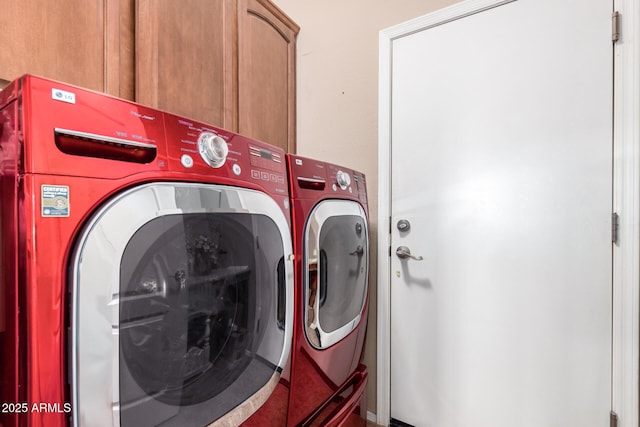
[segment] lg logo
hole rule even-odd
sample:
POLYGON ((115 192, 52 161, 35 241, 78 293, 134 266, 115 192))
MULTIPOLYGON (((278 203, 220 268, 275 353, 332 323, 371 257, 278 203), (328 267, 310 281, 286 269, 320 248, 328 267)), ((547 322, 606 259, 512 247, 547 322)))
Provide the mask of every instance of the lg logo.
POLYGON ((52 88, 52 99, 68 103, 75 104, 75 94, 73 93, 54 88, 53 90, 52 88))

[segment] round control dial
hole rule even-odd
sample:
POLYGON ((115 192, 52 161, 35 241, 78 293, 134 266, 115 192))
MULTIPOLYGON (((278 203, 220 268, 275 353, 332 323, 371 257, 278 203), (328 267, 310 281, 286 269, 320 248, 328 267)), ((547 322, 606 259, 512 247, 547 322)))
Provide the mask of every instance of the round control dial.
POLYGON ((345 172, 341 171, 337 171, 337 177, 336 175, 337 183, 343 191, 344 190, 351 184, 351 179, 349 174, 345 172))
POLYGON ((202 132, 198 139, 198 147, 200 155, 207 164, 214 168, 219 168, 225 163, 228 153, 228 146, 225 140, 214 133, 208 132, 202 132))

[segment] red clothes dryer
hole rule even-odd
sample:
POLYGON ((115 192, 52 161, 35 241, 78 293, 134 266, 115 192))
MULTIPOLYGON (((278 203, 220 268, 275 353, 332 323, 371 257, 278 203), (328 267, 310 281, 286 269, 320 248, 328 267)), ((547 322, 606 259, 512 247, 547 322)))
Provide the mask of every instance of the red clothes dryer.
POLYGON ((293 262, 285 155, 280 149, 204 124, 94 92, 27 75, 0 92, 0 268, 0 401, 5 405, 0 416, 1 426, 203 426, 215 422, 227 425, 285 425, 289 393, 289 360, 293 328, 293 262))
POLYGON ((369 253, 368 214, 365 176, 357 171, 324 162, 293 155, 287 155, 291 201, 293 242, 296 259, 294 266, 296 285, 295 291, 296 317, 294 334, 288 426, 366 425, 366 394, 367 368, 361 363, 366 332, 368 305, 368 257, 369 253))

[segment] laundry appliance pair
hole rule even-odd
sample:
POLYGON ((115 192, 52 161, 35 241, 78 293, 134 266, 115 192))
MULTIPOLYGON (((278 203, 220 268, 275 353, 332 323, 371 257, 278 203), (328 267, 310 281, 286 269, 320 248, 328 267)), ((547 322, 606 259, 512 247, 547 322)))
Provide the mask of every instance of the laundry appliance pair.
POLYGON ((333 192, 332 176, 302 175, 296 186, 288 182, 287 163, 307 165, 312 161, 286 157, 282 150, 219 128, 84 89, 32 76, 23 76, 0 92, 0 363, 0 426, 100 426, 311 425, 318 422, 342 425, 364 410, 362 384, 366 384, 366 371, 357 361, 366 323, 366 204, 363 175, 343 170, 333 192), (303 198, 290 198, 299 189, 360 202, 362 225, 356 226, 351 211, 336 211, 361 231, 349 239, 347 274, 365 276, 343 284, 360 286, 361 308, 348 327, 338 326, 330 312, 341 297, 332 287, 337 259, 333 252, 346 231, 322 210, 299 235, 313 242, 305 245, 296 236, 306 212, 293 209, 303 198), (303 375, 326 387, 308 397, 303 375), (313 255, 305 263, 293 244, 313 255), (297 360, 308 361, 312 369, 296 367, 297 360), (305 299, 308 307, 295 307, 305 299))

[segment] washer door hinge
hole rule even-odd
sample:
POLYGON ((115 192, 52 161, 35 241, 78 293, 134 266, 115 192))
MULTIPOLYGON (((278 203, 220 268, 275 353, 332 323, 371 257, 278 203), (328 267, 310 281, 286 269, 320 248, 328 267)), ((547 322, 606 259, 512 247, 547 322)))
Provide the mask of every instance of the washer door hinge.
POLYGON ((611 223, 611 240, 613 244, 618 244, 619 234, 619 216, 615 211, 613 214, 612 212, 611 223))
POLYGON ((610 414, 610 427, 617 427, 618 425, 618 418, 617 414, 613 411, 611 411, 610 414))
POLYGON ((620 15, 618 11, 612 13, 612 40, 615 44, 619 39, 620 33, 620 15))

